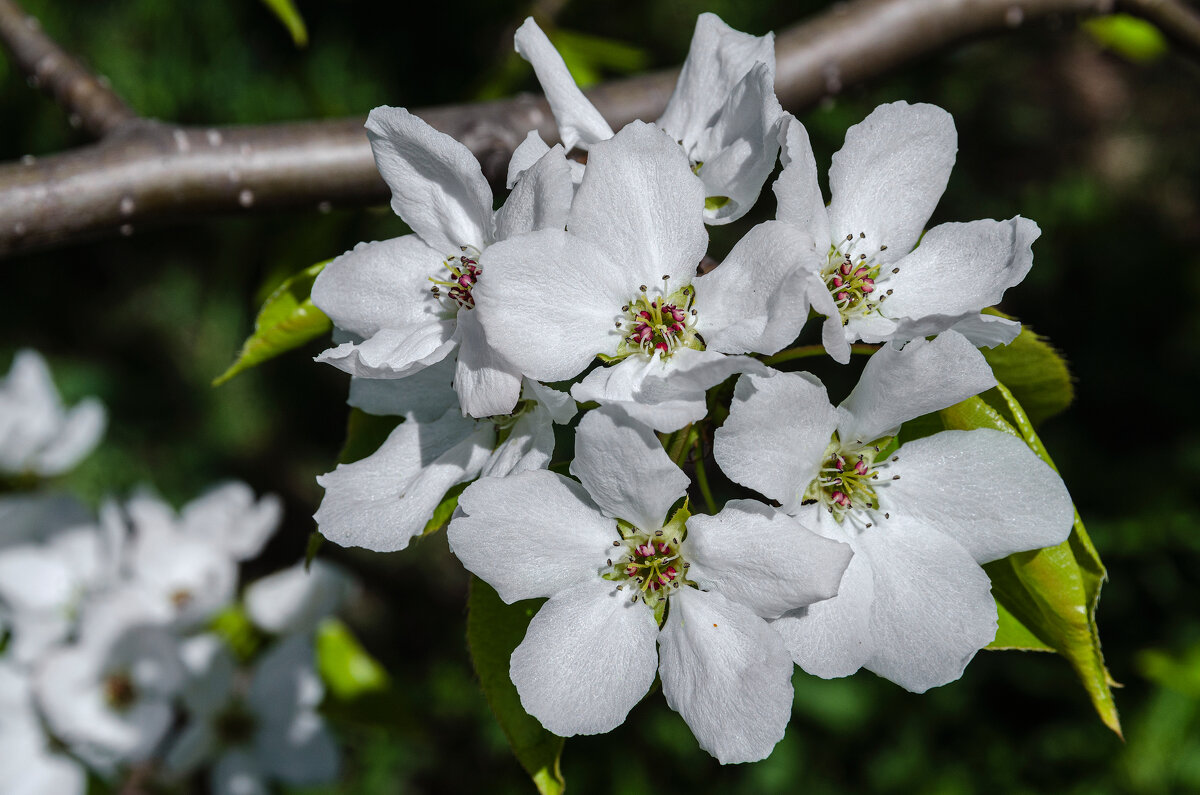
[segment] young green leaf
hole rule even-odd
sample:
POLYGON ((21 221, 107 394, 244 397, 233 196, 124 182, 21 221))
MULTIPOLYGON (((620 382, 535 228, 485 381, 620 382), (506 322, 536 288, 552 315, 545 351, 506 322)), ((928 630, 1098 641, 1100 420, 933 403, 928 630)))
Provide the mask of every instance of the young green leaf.
POLYGON ((264 4, 275 14, 288 30, 297 47, 306 47, 308 40, 308 36, 305 23, 297 8, 291 0, 263 0, 264 4))
POLYGON ((315 641, 318 670, 334 696, 342 701, 349 701, 388 689, 389 681, 386 671, 362 646, 347 626, 339 620, 330 618, 322 621, 318 628, 315 641))
MULTIPOLYGON (((1035 426, 1040 426, 1045 420, 1062 412, 1070 405, 1074 397, 1072 377, 1065 359, 1045 338, 1038 335, 1029 326, 1022 326, 1021 332, 1013 342, 1007 345, 981 350, 997 379, 1011 391, 1035 426)), ((1002 313, 985 310, 998 315, 1002 313)))
POLYGON ((541 600, 525 600, 507 606, 486 582, 472 575, 468 607, 467 638, 473 664, 486 698, 504 732, 517 759, 532 778, 541 795, 560 795, 566 787, 559 765, 564 740, 544 729, 537 720, 523 711, 519 696, 509 676, 510 656, 523 637, 530 621, 540 605, 541 600))
MULTIPOLYGON (((994 595, 1001 612, 1002 624, 990 648, 1052 649, 1065 657, 1075 670, 1102 721, 1120 737, 1121 729, 1111 687, 1114 683, 1104 665, 1095 614, 1101 586, 1107 575, 1076 511, 1073 530, 1068 540, 1055 547, 1016 554, 984 566, 992 581, 994 595)), ((1053 463, 1016 398, 1002 384, 997 387, 1015 424, 1010 424, 999 411, 977 396, 939 412, 947 429, 967 430, 987 427, 1020 437, 1052 468, 1053 463)))
POLYGON ((213 381, 213 386, 219 386, 243 371, 329 332, 332 328, 331 322, 311 301, 310 294, 313 282, 330 260, 326 260, 311 266, 289 278, 273 291, 264 303, 256 319, 254 332, 246 341, 233 365, 213 381))

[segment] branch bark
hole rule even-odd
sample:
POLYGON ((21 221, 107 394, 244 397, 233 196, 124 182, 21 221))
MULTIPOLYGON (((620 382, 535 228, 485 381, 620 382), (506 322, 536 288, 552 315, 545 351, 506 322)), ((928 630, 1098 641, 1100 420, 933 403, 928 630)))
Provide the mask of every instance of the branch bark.
MULTIPOLYGON (((387 196, 362 130, 363 118, 267 125, 205 128, 183 127, 136 118, 115 94, 91 78, 107 94, 90 89, 53 92, 65 106, 88 111, 88 127, 105 136, 98 143, 55 155, 0 165, 0 256, 73 243, 107 233, 131 234, 140 225, 215 213, 247 213, 269 208, 302 207, 321 208, 382 202, 387 196)), ((776 92, 784 107, 796 112, 845 87, 876 77, 902 64, 968 38, 1011 29, 1029 21, 1054 15, 1097 15, 1114 11, 1116 0, 853 0, 778 35, 776 92)), ((480 160, 490 181, 502 182, 511 150, 534 128, 548 141, 558 138, 552 115, 542 97, 520 96, 509 100, 416 110, 429 123, 461 140, 480 160)), ((660 114, 674 86, 677 69, 599 85, 587 93, 615 129, 636 118, 653 119, 660 114)), ((1170 26, 1169 35, 1193 54, 1200 54, 1200 15, 1176 0, 1123 0, 1118 7, 1170 26)), ((0 25, 0 39, 18 53, 17 64, 37 70, 35 39, 44 50, 48 40, 20 16, 19 29, 0 25)), ((76 72, 74 59, 64 86, 92 86, 76 72)), ((12 0, 0 0, 0 20, 16 7, 12 0)))

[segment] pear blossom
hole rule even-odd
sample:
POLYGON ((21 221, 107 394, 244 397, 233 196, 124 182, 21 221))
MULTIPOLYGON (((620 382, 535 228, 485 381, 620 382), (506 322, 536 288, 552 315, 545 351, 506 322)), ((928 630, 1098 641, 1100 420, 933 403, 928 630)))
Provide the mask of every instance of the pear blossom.
POLYGON ((478 163, 466 147, 401 108, 379 107, 370 112, 366 128, 380 173, 392 190, 392 209, 414 230, 414 234, 379 242, 363 243, 330 263, 314 281, 312 299, 350 339, 316 357, 358 377, 401 379, 446 358, 457 349, 454 383, 464 415, 480 417, 510 413, 521 395, 521 374, 491 347, 474 311, 474 286, 485 279, 480 262, 481 253, 496 241, 528 230, 562 228, 574 188, 561 146, 544 152, 522 175, 502 208, 493 212, 493 195, 478 163))
POLYGON ((266 632, 285 635, 308 634, 315 630, 320 622, 334 613, 356 588, 353 578, 339 566, 316 557, 307 566, 303 561, 289 568, 278 571, 257 580, 246 588, 244 599, 247 615, 254 624, 266 632))
POLYGON ((822 333, 825 349, 836 361, 847 363, 852 341, 901 343, 954 328, 979 345, 1008 344, 1020 330, 1018 323, 979 312, 1000 301, 1006 289, 1022 281, 1032 265, 1032 244, 1041 233, 1034 221, 1017 216, 1005 221, 986 220, 938 225, 921 235, 947 183, 955 159, 957 136, 951 114, 933 105, 897 102, 880 106, 847 132, 844 147, 834 155, 829 174, 831 200, 827 208, 818 184, 815 160, 806 130, 795 118, 785 118, 781 159, 785 167, 773 188, 778 200, 777 219, 809 231, 815 244, 819 266, 808 270, 812 307, 826 317, 822 333))
POLYGON ((81 765, 66 755, 52 751, 33 703, 30 684, 25 673, 6 661, 0 659, 0 791, 14 795, 84 795, 87 791, 86 775, 81 765))
POLYGON ((460 497, 460 513, 447 528, 450 547, 468 569, 493 586, 505 602, 549 596, 511 657, 511 675, 524 709, 552 732, 563 736, 607 732, 622 723, 659 674, 668 706, 680 713, 703 747, 724 763, 763 759, 782 736, 792 708, 791 659, 767 620, 834 595, 850 556, 848 546, 814 536, 793 519, 758 502, 732 501, 716 516, 667 515, 685 495, 688 477, 671 462, 650 429, 604 407, 587 413, 579 424, 571 472, 580 482, 543 470, 475 481, 460 497))
POLYGON ((617 406, 636 419, 662 431, 675 430, 706 415, 704 391, 738 372, 767 372, 744 352, 775 353, 796 338, 805 318, 794 310, 808 286, 796 258, 813 249, 804 232, 776 221, 753 228, 715 270, 703 276, 694 275, 708 243, 701 217, 703 186, 691 171, 685 155, 661 129, 635 121, 611 138, 592 145, 588 165, 563 230, 549 229, 522 234, 495 244, 481 258, 489 277, 475 290, 476 310, 492 346, 525 375, 545 382, 574 378, 598 356, 613 365, 593 370, 570 393, 578 400, 617 406))
POLYGON ((103 434, 106 423, 106 413, 103 405, 96 398, 85 398, 68 410, 64 408, 45 361, 36 351, 25 349, 16 354, 9 372, 0 384, 0 473, 52 476, 68 471, 95 448, 103 434))
MULTIPOLYGON (((779 149, 778 134, 782 111, 774 92, 775 61, 773 33, 758 37, 733 30, 713 13, 699 14, 689 52, 674 90, 657 125, 679 143, 704 186, 704 220, 710 224, 725 224, 741 218, 754 204, 775 163, 779 149)), ((515 50, 533 66, 557 121, 565 149, 585 149, 614 135, 611 128, 574 82, 561 56, 532 18, 527 18, 515 34, 515 50)))
POLYGON ((981 354, 962 335, 948 331, 930 342, 915 340, 902 351, 886 346, 871 357, 851 395, 837 408, 830 405, 823 385, 809 374, 779 373, 770 379, 752 375, 739 379, 728 419, 716 433, 714 454, 725 475, 779 503, 782 510, 823 536, 848 543, 855 551, 836 598, 782 615, 771 626, 783 636, 796 663, 809 672, 826 678, 845 676, 863 667, 916 693, 957 679, 974 654, 994 638, 998 619, 988 577, 979 565, 1018 552, 1062 543, 1073 524, 1073 504, 1060 478, 1018 437, 995 430, 945 431, 892 447, 901 423, 949 406, 995 385, 996 381, 981 354))

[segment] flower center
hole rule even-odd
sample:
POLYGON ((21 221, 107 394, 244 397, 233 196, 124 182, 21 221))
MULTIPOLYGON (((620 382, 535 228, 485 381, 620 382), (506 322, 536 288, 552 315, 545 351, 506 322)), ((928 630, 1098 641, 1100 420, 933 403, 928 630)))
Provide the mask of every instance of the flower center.
POLYGON ((478 262, 481 252, 473 246, 460 246, 461 254, 448 256, 441 264, 449 273, 448 279, 428 278, 433 284, 430 292, 442 302, 445 307, 456 313, 460 309, 474 309, 474 299, 471 292, 482 272, 478 262))
MULTIPOLYGON (((822 279, 837 305, 844 326, 850 319, 866 316, 874 312, 892 291, 882 284, 892 274, 898 273, 899 268, 892 268, 890 272, 883 272, 883 266, 875 261, 878 255, 855 250, 866 235, 861 231, 857 237, 851 234, 830 248, 828 264, 822 271, 822 279)), ((888 246, 884 245, 879 247, 879 252, 886 250, 888 246)))
POLYGON ((113 709, 119 712, 129 709, 135 702, 137 695, 135 686, 129 674, 123 671, 110 674, 104 681, 103 690, 105 702, 113 709))
POLYGON ((214 731, 220 741, 227 745, 233 746, 248 743, 253 737, 258 724, 256 718, 240 700, 235 700, 216 715, 213 725, 214 731))
POLYGON ((848 516, 867 527, 873 526, 864 512, 877 511, 880 507, 876 490, 898 477, 882 478, 881 474, 896 457, 889 458, 881 453, 892 441, 891 437, 882 438, 863 446, 843 445, 836 431, 823 456, 823 462, 817 477, 807 486, 801 503, 807 505, 819 502, 840 523, 848 516))
POLYGON ((606 561, 608 568, 601 576, 618 584, 617 589, 630 594, 631 602, 642 601, 655 612, 656 617, 661 623, 665 611, 667 600, 681 585, 695 585, 685 578, 689 564, 681 558, 679 550, 684 523, 673 521, 666 527, 652 532, 642 530, 619 520, 618 529, 622 537, 620 541, 614 541, 614 556, 606 561))
POLYGON ((672 292, 669 288, 669 277, 664 274, 662 287, 657 295, 651 296, 646 285, 640 285, 638 294, 621 308, 621 314, 615 325, 623 332, 624 337, 614 358, 618 360, 637 353, 653 355, 657 350, 665 359, 682 347, 704 350, 704 342, 695 329, 697 310, 692 306, 696 291, 690 283, 672 292))

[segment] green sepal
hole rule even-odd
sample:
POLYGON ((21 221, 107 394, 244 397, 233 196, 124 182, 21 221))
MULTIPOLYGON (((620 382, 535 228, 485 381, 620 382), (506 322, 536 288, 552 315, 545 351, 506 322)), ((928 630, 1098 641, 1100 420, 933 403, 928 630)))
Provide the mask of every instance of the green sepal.
MULTIPOLYGON (((1120 737, 1121 729, 1111 687, 1114 683, 1105 666, 1095 616, 1100 589, 1107 574, 1077 512, 1069 539, 1054 547, 1019 553, 985 565, 1003 622, 990 649, 1053 650, 1064 656, 1076 671, 1100 719, 1120 737)), ((996 387, 1014 421, 1010 423, 1002 413, 979 397, 974 397, 939 412, 947 429, 968 430, 989 427, 1021 438, 1048 466, 1055 467, 1019 402, 1002 383, 996 387)))
POLYGON ((518 761, 527 772, 542 795, 559 795, 565 790, 565 781, 559 769, 564 740, 544 729, 538 721, 524 711, 509 672, 511 654, 523 638, 529 623, 543 601, 538 599, 524 600, 507 606, 493 588, 478 578, 472 575, 468 602, 467 639, 472 662, 488 704, 503 730, 518 761))
POLYGON ((709 196, 705 198, 705 210, 713 211, 720 209, 728 204, 732 200, 727 196, 709 196))
POLYGON ((255 330, 245 342, 234 363, 223 373, 213 380, 212 385, 219 386, 238 374, 259 364, 331 331, 332 324, 328 317, 312 303, 310 295, 313 282, 330 260, 309 267, 287 279, 274 290, 261 307, 255 322, 255 330))
MULTIPOLYGON (((1028 326, 1022 326, 1020 333, 1010 344, 981 350, 998 381, 1002 383, 1012 392, 1035 427, 1039 426, 1047 419, 1064 411, 1074 400, 1074 388, 1071 374, 1065 358, 1043 337, 1037 334, 1028 326)), ((1005 411, 1006 406, 1002 398, 998 399, 991 395, 984 395, 985 399, 1005 411)), ((986 313, 1013 319, 995 310, 987 309, 986 313)))
POLYGON ((263 0, 264 4, 274 13, 287 29, 297 47, 305 47, 308 42, 308 35, 305 23, 297 8, 291 0, 263 0))

